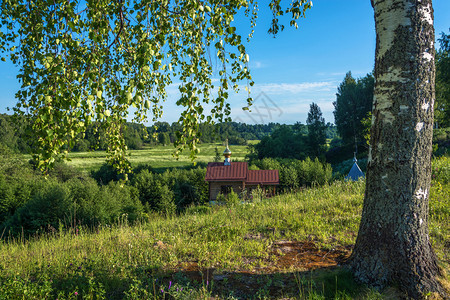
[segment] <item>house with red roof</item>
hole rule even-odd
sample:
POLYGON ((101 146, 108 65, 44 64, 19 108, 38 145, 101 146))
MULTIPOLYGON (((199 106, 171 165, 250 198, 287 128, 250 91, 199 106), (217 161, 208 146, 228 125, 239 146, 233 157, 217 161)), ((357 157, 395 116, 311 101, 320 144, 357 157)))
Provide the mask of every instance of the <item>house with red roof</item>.
POLYGON ((210 201, 215 200, 220 193, 226 195, 232 190, 240 196, 245 190, 249 196, 252 190, 258 187, 258 186, 264 190, 268 196, 274 195, 276 191, 276 186, 279 185, 279 174, 278 170, 248 170, 248 162, 231 162, 231 153, 227 141, 224 153, 225 158, 224 162, 212 162, 208 163, 205 179, 209 184, 209 197, 210 201))

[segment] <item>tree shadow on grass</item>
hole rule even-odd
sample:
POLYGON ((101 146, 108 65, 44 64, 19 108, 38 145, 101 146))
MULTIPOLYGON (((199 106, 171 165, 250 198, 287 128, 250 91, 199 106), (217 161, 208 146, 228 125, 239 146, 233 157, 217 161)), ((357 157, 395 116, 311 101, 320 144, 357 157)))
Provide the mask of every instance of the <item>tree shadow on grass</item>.
POLYGON ((160 273, 157 275, 167 288, 179 282, 204 289, 210 297, 218 297, 222 299, 284 299, 288 298, 305 299, 348 299, 367 291, 365 287, 356 283, 352 275, 346 268, 341 266, 348 258, 351 252, 349 248, 339 247, 329 250, 321 250, 312 242, 277 241, 272 245, 272 257, 262 267, 249 270, 240 270, 226 271, 214 268, 200 268, 197 262, 186 262, 179 265, 176 271, 160 273))
POLYGON ((202 268, 199 263, 194 261, 181 263, 171 270, 163 270, 157 267, 145 266, 133 267, 129 266, 125 268, 132 268, 126 277, 120 272, 113 274, 94 265, 72 266, 75 271, 60 278, 51 278, 52 295, 62 299, 92 298, 93 299, 209 299, 213 298, 228 299, 350 299, 369 291, 363 286, 359 285, 354 281, 351 273, 341 266, 348 257, 351 252, 349 248, 339 247, 329 250, 320 249, 313 242, 277 241, 271 247, 271 254, 267 260, 259 264, 254 264, 250 258, 245 262, 246 266, 232 270, 221 268, 202 268), (263 266, 250 268, 251 264, 263 266))

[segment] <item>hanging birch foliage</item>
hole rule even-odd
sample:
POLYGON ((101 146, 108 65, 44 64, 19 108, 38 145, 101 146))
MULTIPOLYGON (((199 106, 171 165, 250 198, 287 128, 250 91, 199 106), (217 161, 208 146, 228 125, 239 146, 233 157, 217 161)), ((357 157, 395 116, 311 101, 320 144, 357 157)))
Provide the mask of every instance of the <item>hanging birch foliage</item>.
MULTIPOLYGON (((34 158, 38 166, 44 171, 51 167, 58 157, 67 158, 67 149, 71 149, 89 125, 94 122, 101 125, 107 132, 109 161, 122 172, 128 172, 130 168, 126 155, 127 150, 122 133, 124 124, 132 110, 133 116, 132 121, 140 123, 147 121, 149 115, 155 121, 162 115, 162 102, 167 99, 167 88, 172 84, 177 84, 180 96, 176 104, 184 108, 178 121, 183 126, 176 143, 180 151, 188 145, 194 157, 197 150, 199 122, 220 122, 230 120, 231 107, 226 101, 230 90, 238 91, 239 84, 253 85, 248 65, 249 58, 241 36, 233 25, 235 14, 243 11, 248 18, 250 30, 255 24, 258 7, 255 0, 200 1, 196 0, 114 0, 5 0, 1 2, 0 52, 3 61, 7 58, 20 68, 18 76, 21 86, 16 95, 17 101, 15 112, 27 116, 32 122, 37 146, 34 158), (205 104, 212 108, 205 112, 205 104)), ((274 16, 290 12, 294 19, 301 17, 312 4, 304 0, 295 2, 283 11, 278 1, 273 1, 274 16)), ((248 93, 246 108, 251 105, 252 99, 248 93)))

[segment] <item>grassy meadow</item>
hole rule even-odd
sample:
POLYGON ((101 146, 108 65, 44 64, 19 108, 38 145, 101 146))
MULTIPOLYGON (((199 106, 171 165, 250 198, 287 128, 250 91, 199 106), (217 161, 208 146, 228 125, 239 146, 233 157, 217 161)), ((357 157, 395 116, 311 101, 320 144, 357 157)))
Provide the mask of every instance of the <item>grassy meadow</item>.
MULTIPOLYGON (((128 157, 133 167, 142 164, 149 164, 154 168, 161 168, 182 167, 194 165, 190 157, 190 153, 188 149, 184 150, 179 156, 178 159, 173 156, 175 149, 172 144, 164 146, 160 145, 148 146, 141 150, 130 150, 129 152, 130 156, 128 157)), ((106 161, 106 152, 102 151, 93 151, 91 152, 74 152, 70 153, 69 157, 71 160, 67 164, 76 168, 82 171, 88 172, 99 168, 106 161)), ((225 147, 222 143, 205 143, 197 145, 201 152, 197 156, 195 162, 200 163, 212 162, 215 155, 215 148, 217 147, 220 154, 224 151, 225 147)), ((239 145, 232 145, 230 147, 232 151, 232 157, 234 161, 238 160, 243 161, 247 152, 247 146, 239 145)))
MULTIPOLYGON (((96 227, 60 225, 60 229, 46 228, 47 233, 27 238, 22 236, 6 238, 7 233, 0 233, 0 299, 256 299, 397 299, 403 296, 394 289, 377 291, 356 283, 345 267, 345 262, 350 255, 358 232, 365 185, 364 181, 348 182, 338 180, 320 187, 302 188, 296 192, 279 195, 269 199, 254 197, 252 202, 210 206, 191 206, 181 213, 167 216, 154 212, 146 213, 134 224, 129 224, 125 213, 113 222, 96 227)), ((430 238, 442 267, 446 272, 446 281, 450 282, 450 158, 433 159, 432 187, 430 193, 430 215, 429 222, 430 238)), ((155 168, 180 167, 192 165, 186 151, 177 161, 172 155, 173 147, 154 146, 130 152, 131 165, 148 164, 155 168)), ((70 165, 87 173, 103 164, 106 156, 104 152, 72 153, 70 165)), ((225 146, 218 144, 201 144, 197 162, 213 161, 216 146, 221 154, 225 146)), ((246 146, 231 146, 233 160, 243 160, 247 151, 246 146)))
MULTIPOLYGON (((192 207, 180 216, 165 217, 155 214, 133 226, 120 219, 115 223, 90 230, 82 227, 64 229, 28 240, 17 239, 0 242, 0 299, 228 299, 375 299, 396 298, 400 296, 391 290, 380 292, 356 284, 348 272, 341 265, 350 254, 357 234, 363 200, 364 182, 348 182, 336 181, 329 185, 278 196, 270 199, 257 199, 253 202, 226 206, 208 206, 192 207)), ((430 208, 430 236, 443 268, 448 270, 450 262, 449 252, 450 230, 449 226, 450 204, 450 186, 448 182, 434 183, 431 191, 430 208)))

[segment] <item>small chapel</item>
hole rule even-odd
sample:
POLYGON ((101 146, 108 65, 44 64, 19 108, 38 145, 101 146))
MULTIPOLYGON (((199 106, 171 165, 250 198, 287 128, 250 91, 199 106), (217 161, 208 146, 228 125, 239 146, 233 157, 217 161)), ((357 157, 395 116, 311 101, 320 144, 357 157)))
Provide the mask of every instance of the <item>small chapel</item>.
POLYGON ((220 193, 226 196, 232 190, 240 196, 245 190, 249 196, 253 189, 257 188, 258 186, 263 189, 268 197, 275 195, 277 186, 279 185, 279 170, 248 170, 248 162, 231 162, 231 155, 232 153, 228 146, 228 140, 226 143, 226 148, 223 153, 224 157, 224 162, 212 162, 208 163, 205 179, 209 184, 209 200, 214 201, 220 193))

